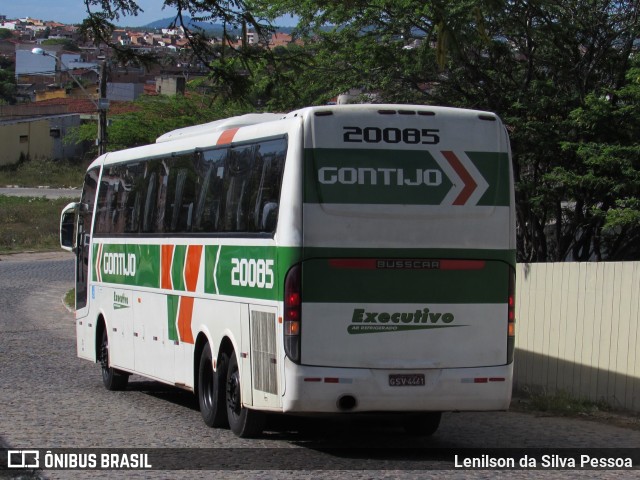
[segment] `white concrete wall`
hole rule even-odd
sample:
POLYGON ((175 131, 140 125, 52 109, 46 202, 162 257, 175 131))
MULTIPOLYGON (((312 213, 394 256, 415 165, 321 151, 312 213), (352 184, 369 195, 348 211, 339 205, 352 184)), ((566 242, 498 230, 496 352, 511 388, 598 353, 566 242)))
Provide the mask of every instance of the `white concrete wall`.
POLYGON ((613 406, 640 411, 640 354, 636 351, 640 338, 639 326, 640 308, 640 262, 603 262, 599 263, 559 263, 519 264, 517 271, 517 297, 515 379, 516 388, 544 389, 549 392, 565 391, 576 397, 595 401, 602 400, 613 406))

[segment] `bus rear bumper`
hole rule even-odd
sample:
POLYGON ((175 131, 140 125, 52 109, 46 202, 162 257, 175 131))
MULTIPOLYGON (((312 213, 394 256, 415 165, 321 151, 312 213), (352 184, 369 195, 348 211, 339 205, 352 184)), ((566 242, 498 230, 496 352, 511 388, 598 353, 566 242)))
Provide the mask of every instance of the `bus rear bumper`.
POLYGON ((511 400, 513 364, 495 367, 411 370, 317 367, 296 365, 286 359, 286 388, 283 400, 283 412, 288 413, 339 413, 362 412, 409 412, 432 411, 492 411, 508 409, 511 400))

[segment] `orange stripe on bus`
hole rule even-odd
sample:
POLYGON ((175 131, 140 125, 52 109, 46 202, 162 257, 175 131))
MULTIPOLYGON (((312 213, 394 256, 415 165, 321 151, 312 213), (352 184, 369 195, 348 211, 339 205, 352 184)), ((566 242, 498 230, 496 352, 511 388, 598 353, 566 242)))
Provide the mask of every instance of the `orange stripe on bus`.
POLYGON ((193 297, 181 297, 179 302, 178 321, 178 328, 180 341, 192 344, 194 343, 191 327, 192 317, 193 313, 194 299, 193 297))
POLYGON ((161 245, 161 288, 170 290, 174 288, 172 286, 171 273, 171 266, 173 255, 174 245, 161 245))
POLYGON ((186 258, 184 274, 186 289, 191 292, 195 292, 197 284, 203 247, 202 245, 192 245, 188 247, 186 258))
POLYGON ((232 142, 235 135, 239 129, 240 128, 231 128, 233 129, 226 130, 221 134, 217 141, 217 145, 221 145, 230 143, 232 142))

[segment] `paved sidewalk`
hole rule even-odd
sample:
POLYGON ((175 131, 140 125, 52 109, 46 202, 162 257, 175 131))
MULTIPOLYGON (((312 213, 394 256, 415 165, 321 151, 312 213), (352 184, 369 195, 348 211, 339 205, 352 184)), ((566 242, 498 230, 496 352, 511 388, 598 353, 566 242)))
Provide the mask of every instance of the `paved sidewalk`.
POLYGON ((80 198, 81 193, 81 189, 74 189, 64 188, 60 189, 44 187, 2 187, 0 190, 0 195, 26 197, 35 197, 58 198, 68 198, 71 200, 75 200, 80 198))
POLYGON ((72 253, 61 250, 55 250, 57 251, 41 252, 25 252, 5 254, 0 254, 0 261, 13 262, 17 262, 49 260, 73 260, 74 257, 72 253))

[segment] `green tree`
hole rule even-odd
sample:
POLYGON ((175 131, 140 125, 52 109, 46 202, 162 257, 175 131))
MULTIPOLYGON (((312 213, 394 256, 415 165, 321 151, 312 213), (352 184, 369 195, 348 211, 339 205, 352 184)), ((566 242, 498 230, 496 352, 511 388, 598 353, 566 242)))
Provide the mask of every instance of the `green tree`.
POLYGON ((305 32, 314 49, 313 71, 333 93, 357 87, 376 93, 381 101, 413 102, 485 109, 497 112, 508 125, 512 142, 517 190, 518 256, 521 261, 536 261, 638 258, 633 226, 637 218, 639 165, 634 140, 625 140, 638 124, 628 120, 621 129, 615 120, 633 116, 638 103, 631 60, 639 34, 638 1, 583 0, 481 1, 464 0, 431 2, 378 0, 341 2, 330 0, 323 2, 283 0, 276 2, 255 2, 272 16, 289 11, 301 16, 300 32, 305 32), (594 130, 596 124, 609 125, 608 129, 594 130))
POLYGON ((64 50, 76 52, 80 52, 80 49, 76 42, 72 40, 64 38, 65 39, 46 39, 41 42, 42 45, 63 45, 64 50))
MULTIPOLYGON (((562 143, 564 151, 575 156, 575 163, 569 166, 560 165, 547 175, 548 179, 562 185, 576 206, 571 213, 578 217, 582 243, 575 244, 574 249, 590 249, 589 254, 599 259, 627 260, 640 258, 640 144, 637 139, 640 128, 640 60, 636 56, 626 75, 626 83, 617 90, 588 94, 583 105, 571 112, 569 120, 576 132, 575 140, 562 143)), ((579 256, 580 251, 573 255, 579 256)))
MULTIPOLYGON (((180 128, 208 122, 248 112, 240 107, 217 101, 212 101, 210 97, 190 91, 187 95, 169 96, 164 95, 154 96, 144 96, 132 103, 133 107, 131 112, 111 117, 111 123, 108 129, 108 151, 116 150, 154 143, 157 137, 169 131, 180 128)), ((83 125, 67 136, 66 141, 71 143, 88 142, 94 142, 97 136, 97 124, 89 123, 83 125)))
POLYGON ((15 78, 12 72, 5 70, 0 69, 0 104, 14 104, 16 101, 16 89, 15 78))
POLYGON ((13 61, 3 57, 0 57, 0 104, 14 104, 16 101, 17 86, 16 85, 14 71, 14 65, 13 61))

